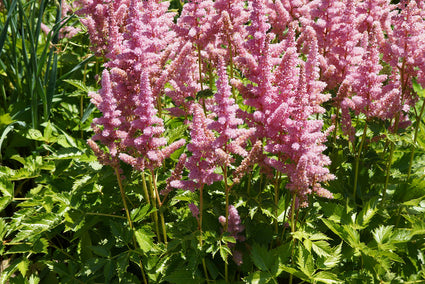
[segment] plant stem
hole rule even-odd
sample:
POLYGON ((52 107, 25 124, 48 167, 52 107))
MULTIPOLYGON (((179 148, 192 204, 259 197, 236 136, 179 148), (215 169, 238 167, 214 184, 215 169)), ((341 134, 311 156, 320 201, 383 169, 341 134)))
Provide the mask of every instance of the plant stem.
MULTIPOLYGON (((296 201, 296 195, 294 194, 292 194, 292 198, 291 213, 291 233, 294 234, 295 232, 295 220, 294 216, 296 201)), ((291 263, 293 266, 294 262, 294 254, 295 244, 295 240, 296 239, 292 238, 293 245, 291 251, 291 263)), ((289 284, 292 284, 293 280, 293 276, 291 272, 289 280, 289 284)))
MULTIPOLYGON (((203 238, 202 233, 203 235, 202 227, 203 209, 203 190, 204 184, 202 184, 200 188, 200 205, 199 212, 200 210, 199 217, 199 232, 200 230, 199 244, 202 251, 203 242, 203 238)), ((202 263, 205 276, 208 283, 209 279, 208 274, 205 262, 205 258, 203 256, 202 261, 202 263)))
MULTIPOLYGON (((226 232, 228 231, 228 227, 229 207, 229 197, 230 189, 227 183, 227 166, 223 166, 224 183, 225 187, 225 223, 224 232, 226 232)), ((228 267, 227 258, 226 256, 225 267, 225 281, 227 284, 228 280, 228 267)))
POLYGON ((117 179, 120 190, 121 196, 125 210, 126 214, 130 229, 133 230, 133 224, 130 215, 126 200, 125 192, 122 183, 121 178, 118 167, 117 165, 114 169, 117 179))
MULTIPOLYGON (((387 164, 386 171, 386 175, 383 193, 382 196, 381 204, 383 204, 386 196, 386 193, 388 186, 390 174, 390 172, 393 156, 395 148, 395 143, 391 141, 390 144, 390 155, 387 164)), ((394 133, 397 133, 398 130, 399 120, 400 117, 398 113, 395 120, 394 133)))
POLYGON ((156 204, 155 195, 153 191, 153 183, 152 179, 153 179, 152 175, 150 175, 150 184, 149 191, 151 200, 151 204, 155 210, 153 213, 154 220, 156 233, 157 235, 158 241, 161 242, 160 232, 159 230, 158 219, 157 208, 156 204))
POLYGON ((200 87, 202 91, 203 89, 202 72, 202 65, 201 50, 199 45, 197 46, 198 56, 198 63, 199 73, 199 77, 200 87))
MULTIPOLYGON (((229 56, 230 72, 230 79, 233 79, 234 77, 233 57, 233 55, 232 44, 229 36, 228 41, 229 56)), ((236 104, 236 94, 234 86, 232 84, 231 88, 232 96, 236 104)))
POLYGON ((154 192, 156 196, 156 199, 158 203, 158 206, 160 215, 162 230, 163 235, 164 243, 167 244, 167 237, 165 223, 163 212, 161 209, 162 207, 162 202, 161 202, 159 194, 156 183, 156 176, 153 170, 151 170, 151 175, 153 183, 154 192))
POLYGON ((275 214, 275 218, 274 222, 275 230, 276 235, 278 235, 278 220, 277 222, 278 214, 278 205, 279 189, 278 187, 280 183, 280 172, 275 179, 274 192, 274 198, 275 208, 274 212, 275 214))
POLYGON ((411 152, 409 164, 408 173, 406 181, 409 181, 410 178, 412 165, 414 156, 415 148, 416 148, 417 136, 420 124, 425 108, 425 99, 422 104, 422 105, 419 116, 416 116, 416 123, 414 135, 412 150, 411 152))
MULTIPOLYGON (((386 196, 386 192, 388 187, 390 172, 392 161, 393 155, 395 148, 395 144, 391 140, 390 145, 390 156, 388 162, 387 161, 386 176, 385 183, 383 192, 382 197, 381 204, 383 204, 386 196)), ((407 87, 407 80, 404 80, 405 68, 406 61, 403 57, 402 65, 400 69, 400 80, 402 84, 401 89, 402 94, 401 97, 400 101, 400 105, 403 105, 404 101, 404 99, 407 87)), ((401 109, 399 113, 398 111, 395 118, 393 134, 397 134, 398 133, 398 129, 400 117, 400 115, 401 109)))
POLYGON ((102 216, 116 218, 127 219, 127 218, 122 216, 110 214, 100 213, 90 212, 86 212, 83 214, 87 215, 102 216))
POLYGON ((143 191, 145 196, 144 196, 146 201, 149 205, 151 204, 149 195, 146 183, 146 181, 145 176, 143 171, 142 174, 142 183, 143 191))
MULTIPOLYGON (((119 171, 118 166, 115 166, 114 169, 120 189, 121 195, 126 213, 127 218, 131 231, 135 230, 134 229, 134 228, 130 215, 127 204, 126 199, 124 188, 122 184, 121 177, 119 171)), ((143 279, 145 284, 147 284, 147 282, 143 266, 141 259, 140 261, 140 267, 143 279)), ((137 246, 137 242, 135 239, 134 234, 133 237, 133 242, 135 247, 137 246)))
POLYGON ((355 168, 355 177, 354 182, 353 197, 355 201, 357 188, 358 178, 359 164, 361 153, 363 149, 364 142, 366 138, 367 126, 367 122, 365 122, 365 124, 361 141, 358 151, 356 155, 355 168))

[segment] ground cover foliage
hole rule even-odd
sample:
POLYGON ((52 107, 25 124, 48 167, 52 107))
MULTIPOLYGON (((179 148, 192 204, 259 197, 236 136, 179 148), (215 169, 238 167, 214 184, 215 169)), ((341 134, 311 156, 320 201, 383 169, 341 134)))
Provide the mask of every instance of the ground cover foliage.
POLYGON ((96 1, 0 0, 0 227, 1 283, 425 283, 425 130, 423 117, 425 93, 425 7, 423 1, 297 1, 283 0, 229 1, 96 1))

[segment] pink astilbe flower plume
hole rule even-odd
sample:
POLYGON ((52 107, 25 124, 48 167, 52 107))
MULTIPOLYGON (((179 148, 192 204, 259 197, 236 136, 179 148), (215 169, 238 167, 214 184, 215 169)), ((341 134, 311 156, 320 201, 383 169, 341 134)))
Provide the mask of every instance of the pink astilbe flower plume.
POLYGON ((365 33, 362 41, 362 45, 365 51, 363 58, 363 64, 352 70, 346 79, 352 88, 352 91, 355 95, 351 97, 352 104, 356 113, 364 113, 368 119, 372 117, 378 117, 379 114, 384 113, 386 106, 387 105, 377 104, 383 95, 383 89, 382 91, 383 83, 388 79, 386 74, 381 75, 379 74, 382 68, 380 64, 380 56, 378 43, 375 35, 381 31, 379 22, 375 22, 374 32, 369 35, 365 33))
POLYGON ((190 1, 184 5, 183 9, 180 16, 174 29, 179 37, 184 40, 191 42, 204 49, 210 42, 214 42, 215 40, 216 31, 211 29, 211 18, 215 16, 216 12, 213 6, 213 1, 209 0, 198 0, 196 1, 190 1))
POLYGON ((93 51, 99 56, 105 56, 110 50, 114 49, 109 47, 114 44, 115 37, 112 35, 118 35, 117 31, 123 26, 127 16, 126 13, 128 2, 127 0, 122 0, 112 1, 108 0, 104 1, 96 0, 78 0, 74 2, 82 8, 77 11, 77 14, 85 17, 80 20, 83 25, 87 27, 93 51))
POLYGON ((211 185, 213 182, 222 180, 222 176, 214 172, 218 164, 219 157, 218 159, 216 152, 217 147, 214 146, 215 137, 213 132, 208 129, 208 121, 205 115, 202 107, 198 104, 192 104, 193 117, 193 121, 192 121, 190 134, 191 138, 191 143, 188 144, 187 148, 192 154, 188 159, 186 163, 186 167, 189 171, 188 180, 171 181, 170 186, 187 190, 194 191, 205 184, 211 185))
POLYGON ((120 159, 130 164, 137 169, 142 171, 146 168, 153 169, 161 165, 162 161, 178 148, 184 145, 184 139, 177 141, 165 148, 161 148, 167 144, 166 138, 160 137, 164 131, 163 120, 156 116, 157 112, 154 106, 154 98, 152 94, 147 73, 143 72, 140 81, 141 81, 138 95, 134 97, 134 103, 137 107, 133 113, 134 119, 128 124, 130 125, 126 136, 122 141, 122 145, 127 149, 129 154, 120 154, 120 159), (132 155, 134 159, 128 158, 132 155))
POLYGON ((215 115, 217 120, 210 123, 209 128, 219 133, 214 143, 214 147, 221 148, 226 152, 247 156, 247 152, 240 146, 247 141, 246 140, 253 131, 253 129, 239 129, 238 126, 243 124, 244 121, 236 116, 237 111, 239 108, 231 96, 231 89, 229 85, 226 70, 223 59, 219 58, 218 70, 217 91, 214 97, 215 99, 215 105, 212 106, 212 110, 215 115), (233 140, 229 147, 226 146, 229 140, 233 140), (245 137, 245 140, 237 139, 235 138, 245 137))
POLYGON ((425 85, 425 33, 423 32, 425 29, 425 5, 423 1, 410 1, 402 0, 397 6, 398 9, 392 14, 391 23, 393 29, 387 32, 388 36, 388 40, 383 52, 383 59, 390 64, 393 68, 399 72, 399 78, 402 94, 400 106, 403 108, 405 104, 411 105, 415 102, 415 97, 412 93, 411 78, 416 77, 421 85, 425 85))
MULTIPOLYGON (((119 141, 122 135, 118 129, 123 121, 123 119, 121 111, 117 109, 117 101, 114 94, 110 77, 110 73, 105 69, 102 74, 102 89, 97 93, 93 92, 89 93, 92 103, 100 110, 103 115, 102 117, 93 119, 92 126, 95 132, 95 134, 92 139, 94 141, 99 141, 109 149, 110 160, 116 160, 119 150, 119 141)), ((94 149, 92 141, 89 144, 95 152, 99 152, 98 149, 94 149)))
POLYGON ((313 28, 307 28, 304 32, 305 43, 303 48, 308 54, 307 63, 300 59, 296 49, 295 33, 290 31, 286 38, 279 44, 269 43, 275 37, 268 32, 267 16, 260 12, 264 3, 260 1, 255 1, 252 6, 257 8, 251 15, 252 24, 249 32, 252 38, 246 41, 246 52, 237 57, 237 62, 246 77, 255 84, 245 87, 235 84, 245 99, 245 103, 256 109, 251 113, 245 113, 250 126, 256 128, 255 139, 267 141, 264 150, 277 158, 268 157, 264 159, 264 163, 285 174, 290 178, 287 187, 297 194, 300 199, 306 200, 308 195, 314 192, 327 197, 332 196, 329 192, 321 187, 320 183, 325 182, 333 178, 326 166, 330 164, 330 159, 321 153, 327 148, 323 145, 327 134, 322 132, 323 122, 319 120, 310 119, 313 114, 325 112, 320 104, 328 100, 331 96, 322 94, 325 84, 319 81, 318 54, 317 40, 313 28), (285 50, 283 57, 278 51, 285 50))
POLYGON ((361 50, 357 47, 362 35, 358 30, 359 21, 356 9, 357 1, 323 1, 319 0, 310 2, 304 7, 305 13, 305 17, 303 21, 304 29, 311 27, 315 30, 317 41, 319 56, 319 60, 321 71, 321 80, 327 83, 327 89, 331 90, 341 84, 352 65, 357 64, 361 61, 361 50))

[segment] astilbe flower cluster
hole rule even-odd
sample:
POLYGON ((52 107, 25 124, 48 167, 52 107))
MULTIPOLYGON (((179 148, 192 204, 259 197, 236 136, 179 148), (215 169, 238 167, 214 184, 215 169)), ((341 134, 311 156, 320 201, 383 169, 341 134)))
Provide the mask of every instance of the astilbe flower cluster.
POLYGON ((338 1, 322 0, 308 2, 301 10, 301 31, 311 27, 315 30, 318 40, 320 71, 320 79, 327 83, 326 89, 336 94, 334 100, 337 110, 342 110, 342 118, 341 125, 344 132, 353 140, 354 136, 351 120, 352 114, 365 113, 368 120, 374 118, 385 120, 399 121, 401 125, 408 122, 405 114, 415 101, 415 97, 412 93, 411 80, 414 76, 423 81, 424 43, 424 5, 423 1, 401 1, 396 5, 391 4, 391 0, 338 1), (384 70, 382 66, 389 66, 391 71, 384 70), (365 86, 372 83, 373 88, 365 86), (361 87, 362 83, 368 91, 361 87))
POLYGON ((137 170, 152 169, 159 166, 166 157, 184 144, 184 140, 180 140, 166 147, 167 141, 162 135, 164 131, 162 118, 158 117, 157 102, 157 95, 165 84, 166 78, 174 71, 164 67, 170 53, 170 49, 176 49, 172 42, 174 34, 171 30, 173 23, 173 14, 168 12, 168 2, 152 1, 142 2, 131 0, 126 2, 103 2, 81 1, 85 8, 79 12, 91 15, 82 22, 87 25, 96 47, 96 52, 105 56, 108 60, 102 78, 102 89, 97 93, 91 93, 92 101, 104 115, 93 121, 93 128, 96 134, 88 144, 98 153, 100 149, 92 141, 99 141, 109 150, 100 154, 103 161, 108 160, 116 165, 119 159, 131 165, 137 170))
POLYGON ((194 191, 205 185, 224 180, 217 168, 230 169, 235 184, 239 184, 245 171, 256 163, 273 178, 273 171, 288 176, 287 188, 297 196, 301 205, 311 193, 330 198, 332 194, 321 186, 335 177, 328 171, 329 158, 323 154, 325 141, 332 127, 324 131, 320 114, 324 113, 323 103, 333 98, 337 113, 342 115, 342 129, 354 140, 351 116, 363 113, 367 119, 402 120, 406 118, 405 113, 415 101, 410 82, 413 77, 425 77, 424 5, 422 1, 401 1, 396 5, 391 5, 389 0, 372 1, 292 0, 252 0, 190 1, 184 5, 179 18, 173 23, 174 13, 168 12, 168 2, 127 0, 115 1, 79 0, 83 7, 79 14, 87 16, 81 21, 86 25, 97 54, 105 57, 107 61, 102 77, 102 89, 91 97, 103 116, 95 120, 93 126, 96 134, 89 143, 104 163, 117 163, 120 159, 140 170, 156 168, 174 150, 185 143, 181 140, 169 146, 164 138, 163 115, 183 117, 190 130, 190 139, 186 149, 187 155, 178 162, 178 169, 167 182, 166 195, 172 187, 194 191), (208 86, 215 95, 210 98, 198 98, 197 93, 208 86), (164 95, 173 102, 173 108, 163 109, 164 95), (108 148, 106 152, 92 141, 97 141, 108 148), (189 171, 187 178, 181 175, 184 167, 189 171), (236 103, 235 98, 242 95, 243 103, 236 103), (236 164, 236 157, 244 159, 242 163, 236 164))
POLYGON ((245 87, 239 83, 235 84, 245 99, 246 104, 255 108, 254 112, 244 114, 250 126, 256 128, 255 139, 267 141, 264 150, 276 157, 268 157, 264 160, 266 164, 287 175, 290 179, 287 185, 301 200, 306 200, 309 193, 315 192, 326 197, 332 196, 329 192, 321 187, 320 183, 333 178, 325 166, 330 164, 330 160, 322 153, 325 148, 322 143, 326 140, 326 134, 321 131, 323 124, 321 120, 310 119, 313 114, 325 112, 319 105, 330 97, 321 93, 326 85, 318 80, 317 40, 314 31, 310 28, 305 31, 305 48, 308 52, 308 62, 301 60, 296 49, 295 31, 291 30, 281 42, 276 44, 270 43, 275 36, 268 32, 270 25, 267 20, 265 5, 264 1, 253 1, 253 10, 251 14, 248 38, 242 45, 242 51, 236 59, 236 64, 250 81, 256 84, 245 87))

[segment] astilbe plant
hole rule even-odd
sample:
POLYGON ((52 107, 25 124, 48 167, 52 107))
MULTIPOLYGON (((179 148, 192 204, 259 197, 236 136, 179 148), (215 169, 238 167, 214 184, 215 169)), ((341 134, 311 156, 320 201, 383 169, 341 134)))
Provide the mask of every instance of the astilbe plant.
POLYGON ((266 142, 265 150, 277 158, 270 157, 265 159, 264 163, 287 175, 289 179, 287 186, 303 201, 307 201, 307 196, 313 192, 328 197, 332 197, 330 193, 323 189, 319 184, 333 178, 325 166, 330 164, 330 159, 320 153, 326 148, 322 145, 327 135, 320 131, 323 125, 322 121, 311 119, 312 114, 325 112, 319 105, 330 98, 321 93, 325 85, 318 81, 317 56, 317 45, 314 32, 310 27, 307 43, 310 50, 307 62, 303 62, 298 56, 295 46, 294 32, 288 32, 287 37, 278 44, 271 44, 270 40, 275 36, 267 32, 270 27, 266 20, 265 10, 263 1, 254 1, 253 6, 254 11, 251 15, 250 37, 244 44, 242 54, 235 59, 246 77, 258 86, 249 85, 247 89, 238 84, 242 95, 246 98, 245 103, 255 108, 255 112, 246 114, 247 118, 256 129, 255 138, 266 142), (283 57, 279 56, 285 50, 283 57))
MULTIPOLYGON (((256 166, 275 189, 273 195, 276 208, 284 186, 292 194, 291 229, 295 231, 294 212, 301 206, 307 206, 312 195, 331 199, 334 195, 324 186, 335 177, 329 171, 330 160, 324 153, 328 134, 334 130, 334 143, 340 126, 356 152, 355 192, 360 157, 369 121, 376 118, 392 122, 394 131, 400 126, 407 110, 415 102, 410 83, 411 77, 423 77, 424 63, 423 49, 424 7, 420 1, 401 1, 397 6, 385 1, 303 1, 299 0, 209 1, 190 1, 183 5, 180 17, 173 22, 174 13, 167 12, 169 2, 132 0, 113 2, 81 1, 83 8, 79 13, 87 17, 81 21, 86 25, 97 54, 106 58, 101 91, 89 95, 103 115, 93 121, 94 135, 89 144, 102 162, 118 168, 121 160, 141 172, 150 170, 154 200, 160 208, 165 198, 176 188, 199 193, 199 199, 189 203, 189 209, 198 222, 201 248, 203 235, 203 190, 217 184, 222 184, 225 192, 225 215, 219 218, 225 230, 238 240, 243 227, 238 212, 230 203, 232 188, 242 189, 244 175, 256 166), (165 119, 179 119, 190 128, 190 138, 162 192, 164 199, 160 201, 155 172, 175 150, 186 145, 182 139, 167 146, 165 119), (335 110, 335 125, 324 130, 324 103, 332 99, 335 110), (355 145, 355 130, 352 117, 365 114, 364 130, 360 145, 355 145), (383 74, 384 64, 391 66, 391 71, 383 74), (208 87, 211 97, 203 96, 208 87)), ((276 209, 274 214, 275 234, 279 232, 276 209)), ((167 239, 164 222, 162 238, 167 239)), ((227 281, 227 260, 224 256, 226 274, 227 281)), ((235 260, 241 255, 235 250, 235 260)), ((205 277, 208 273, 203 260, 205 277)))

